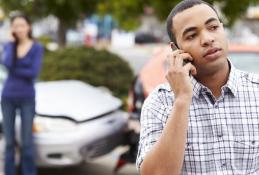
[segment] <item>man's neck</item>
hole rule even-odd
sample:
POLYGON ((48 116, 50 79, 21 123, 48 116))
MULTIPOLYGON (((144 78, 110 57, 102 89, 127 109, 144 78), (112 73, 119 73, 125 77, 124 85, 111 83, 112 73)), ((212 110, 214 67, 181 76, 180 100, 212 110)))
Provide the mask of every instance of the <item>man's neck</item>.
POLYGON ((230 66, 229 64, 225 64, 223 69, 219 71, 218 71, 213 74, 206 76, 200 77, 202 78, 197 77, 197 80, 202 84, 209 88, 214 96, 217 98, 221 96, 221 87, 227 83, 230 71, 230 66))

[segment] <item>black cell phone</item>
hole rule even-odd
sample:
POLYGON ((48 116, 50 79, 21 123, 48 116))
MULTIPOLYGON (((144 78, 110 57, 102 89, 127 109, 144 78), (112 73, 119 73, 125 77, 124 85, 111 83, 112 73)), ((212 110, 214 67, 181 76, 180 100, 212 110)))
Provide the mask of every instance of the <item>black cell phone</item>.
MULTIPOLYGON (((178 50, 176 49, 180 49, 172 42, 171 41, 170 45, 173 51, 178 50)), ((183 60, 183 65, 184 65, 190 62, 190 60, 183 60)))

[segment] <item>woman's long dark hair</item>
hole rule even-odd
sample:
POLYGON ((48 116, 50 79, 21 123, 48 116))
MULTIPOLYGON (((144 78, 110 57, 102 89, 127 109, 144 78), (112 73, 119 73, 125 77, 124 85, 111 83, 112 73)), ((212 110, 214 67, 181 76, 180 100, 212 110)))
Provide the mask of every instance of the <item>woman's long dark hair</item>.
MULTIPOLYGON (((12 34, 14 38, 14 48, 13 61, 13 65, 14 67, 18 58, 18 51, 17 47, 20 41, 19 40, 15 34, 16 33, 12 33, 12 34)), ((30 25, 32 24, 30 19, 27 17, 29 16, 27 16, 22 13, 15 13, 13 16, 12 14, 10 18, 11 24, 12 24, 16 18, 21 18, 25 20, 30 27, 32 26, 30 25)), ((33 39, 32 32, 32 28, 30 28, 29 32, 28 33, 28 37, 31 39, 33 39)))

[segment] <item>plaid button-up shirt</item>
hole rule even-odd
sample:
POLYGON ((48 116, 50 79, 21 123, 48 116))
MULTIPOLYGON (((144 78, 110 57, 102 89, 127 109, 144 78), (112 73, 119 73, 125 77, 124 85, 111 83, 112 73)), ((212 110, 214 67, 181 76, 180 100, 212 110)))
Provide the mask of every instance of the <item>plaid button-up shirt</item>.
MULTIPOLYGON (((195 175, 199 174, 220 175, 255 175, 259 175, 259 75, 246 73, 235 69, 232 64, 228 81, 221 89, 221 96, 216 100, 210 90, 192 78, 191 79, 193 86, 193 96, 189 114, 189 123, 187 135, 187 142, 185 148, 184 160, 182 170, 182 174, 195 175)), ((166 123, 173 106, 174 96, 168 83, 159 86, 153 91, 145 101, 142 109, 141 118, 141 128, 138 157, 137 158, 137 167, 139 168, 146 154, 158 140, 166 123)))

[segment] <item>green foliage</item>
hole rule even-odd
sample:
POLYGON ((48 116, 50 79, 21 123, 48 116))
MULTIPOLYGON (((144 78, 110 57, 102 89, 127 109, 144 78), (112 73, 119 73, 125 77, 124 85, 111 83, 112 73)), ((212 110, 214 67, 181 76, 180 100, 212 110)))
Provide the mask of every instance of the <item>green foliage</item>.
POLYGON ((140 23, 140 14, 142 13, 143 9, 143 7, 145 4, 143 0, 110 0, 108 1, 104 1, 98 4, 98 9, 101 14, 103 14, 112 13, 113 17, 120 23, 120 27, 121 27, 127 30, 131 30, 137 27, 140 23))
MULTIPOLYGON (((250 4, 251 5, 258 4, 259 0, 244 0, 240 1, 234 0, 204 0, 207 2, 211 4, 217 3, 226 19, 226 20, 223 21, 227 23, 225 24, 231 26, 235 21, 235 20, 244 16, 246 11, 250 4)), ((157 15, 161 20, 165 20, 171 10, 175 5, 181 1, 182 0, 176 0, 170 1, 164 0, 156 1, 151 0, 151 6, 154 7, 157 15)))
POLYGON ((221 9, 223 13, 226 18, 225 21, 226 25, 231 26, 233 25, 236 19, 244 17, 245 14, 248 7, 252 4, 251 1, 252 0, 243 0, 238 3, 237 2, 236 0, 229 0, 225 2, 226 1, 221 0, 220 2, 219 0, 221 7, 221 9))
POLYGON ((93 14, 96 10, 96 5, 102 0, 0 0, 0 4, 6 14, 14 10, 18 10, 23 12, 33 19, 37 19, 51 15, 49 14, 56 16, 59 20, 60 23, 58 32, 59 34, 59 42, 60 46, 64 46, 66 41, 65 40, 65 34, 66 30, 70 27, 74 27, 76 22, 81 19, 90 14, 93 14))
MULTIPOLYGON (((118 20, 120 27, 121 27, 127 30, 131 30, 137 27, 140 23, 140 17, 143 13, 144 7, 149 6, 155 8, 155 15, 162 21, 164 21, 171 10, 180 0, 114 0, 48 0, 0 0, 0 4, 3 9, 7 12, 14 10, 21 10, 27 13, 31 17, 37 17, 35 18, 46 16, 49 14, 55 15, 62 23, 67 23, 63 26, 75 25, 75 21, 86 15, 92 14, 98 10, 101 14, 105 14, 110 13, 114 18, 118 20)), ((207 2, 212 3, 218 3, 223 13, 226 18, 226 24, 231 25, 238 18, 242 17, 249 5, 254 5, 259 3, 259 0, 243 0, 239 1, 235 0, 206 0, 207 2)))
POLYGON ((43 65, 40 77, 41 80, 53 80, 72 79, 81 80, 95 86, 104 86, 108 88, 112 91, 115 96, 121 97, 126 96, 129 88, 133 79, 133 72, 129 66, 129 64, 116 55, 113 54, 105 50, 97 50, 90 48, 81 47, 79 48, 68 48, 60 50, 53 52, 48 52, 46 53, 43 61, 43 65))
POLYGON ((175 5, 181 1, 182 0, 177 0, 169 1, 165 0, 157 1, 153 1, 151 0, 150 5, 151 3, 151 5, 155 10, 156 16, 162 21, 164 21, 167 17, 170 12, 175 5))
MULTIPOLYGON (((166 19, 171 10, 175 5, 182 0, 132 0, 128 1, 118 0, 109 0, 109 2, 105 1, 99 5, 99 11, 103 13, 106 12, 110 12, 115 18, 119 20, 119 25, 124 28, 129 29, 134 28, 140 22, 138 17, 142 15, 144 11, 144 7, 147 6, 153 7, 155 10, 155 14, 162 22, 166 19)), ((216 3, 220 4, 220 7, 223 13, 226 18, 226 25, 232 25, 236 19, 241 17, 245 14, 246 10, 250 5, 254 5, 259 3, 259 0, 243 0, 239 1, 235 0, 204 0, 212 4, 216 3)))
POLYGON ((96 4, 101 0, 78 0, 74 1, 68 0, 7 0, 0 0, 0 4, 4 11, 8 13, 9 12, 15 10, 20 10, 33 17, 42 17, 46 16, 50 14, 54 15, 61 20, 65 20, 68 22, 74 22, 80 18, 81 17, 85 17, 85 15, 94 13, 96 9, 96 4))
POLYGON ((51 37, 46 35, 43 35, 39 37, 38 36, 37 41, 38 41, 42 44, 44 44, 42 45, 46 48, 48 43, 52 42, 52 38, 51 37))

